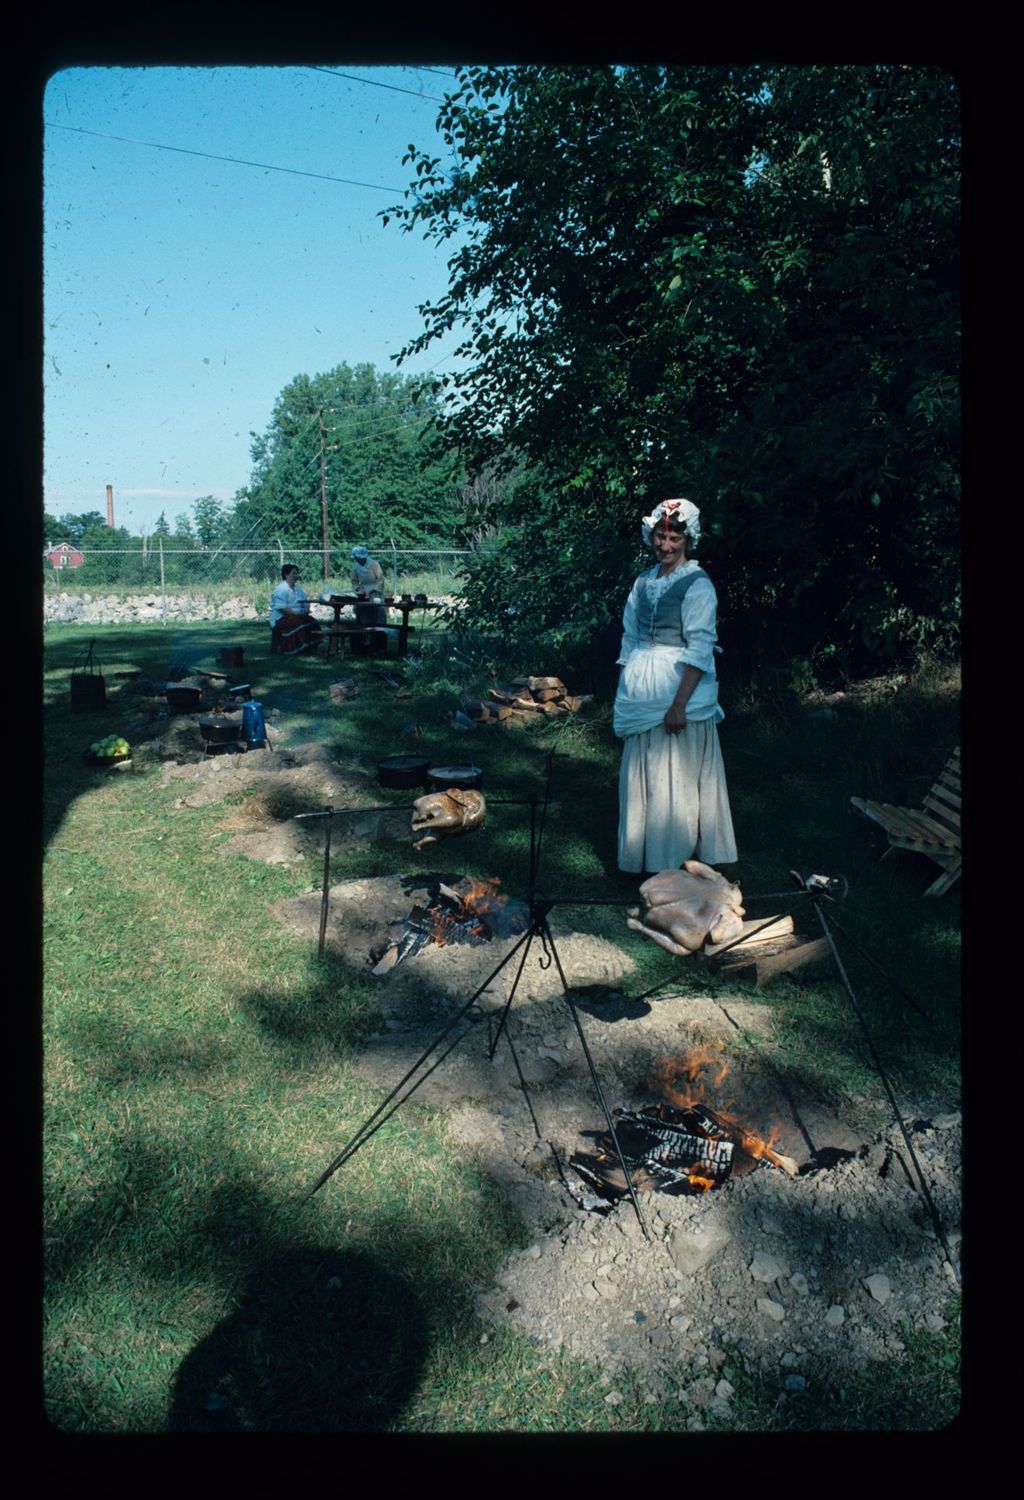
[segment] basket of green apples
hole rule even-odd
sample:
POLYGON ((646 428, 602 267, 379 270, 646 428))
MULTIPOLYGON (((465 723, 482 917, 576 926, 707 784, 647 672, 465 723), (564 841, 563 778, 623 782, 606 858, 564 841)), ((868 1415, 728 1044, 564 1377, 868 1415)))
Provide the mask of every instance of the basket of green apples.
POLYGON ((116 735, 111 735, 93 743, 83 757, 87 763, 99 766, 109 767, 122 763, 130 758, 131 751, 129 743, 123 738, 116 735))

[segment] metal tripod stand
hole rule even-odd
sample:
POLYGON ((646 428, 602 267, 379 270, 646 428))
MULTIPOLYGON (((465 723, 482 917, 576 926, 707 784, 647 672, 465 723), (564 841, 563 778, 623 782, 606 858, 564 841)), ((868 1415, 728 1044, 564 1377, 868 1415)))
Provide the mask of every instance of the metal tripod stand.
POLYGON ((456 1029, 479 998, 518 953, 522 954, 488 1053, 492 1063, 499 1042, 505 1035, 537 1136, 541 1138, 520 1062, 506 1024, 534 939, 539 939, 545 955, 540 964, 545 969, 554 963, 610 1137, 622 1165, 632 1205, 645 1239, 650 1239, 624 1153, 620 1148, 614 1120, 607 1104, 572 994, 568 985, 548 918, 555 903, 535 891, 547 811, 550 804, 553 752, 548 757, 543 800, 538 828, 538 798, 535 792, 530 795, 530 832, 528 926, 517 942, 435 1038, 382 1103, 360 1127, 299 1202, 303 1206, 360 1147, 365 1144, 437 1068, 469 1032, 461 1029, 422 1073, 424 1066, 456 1029))

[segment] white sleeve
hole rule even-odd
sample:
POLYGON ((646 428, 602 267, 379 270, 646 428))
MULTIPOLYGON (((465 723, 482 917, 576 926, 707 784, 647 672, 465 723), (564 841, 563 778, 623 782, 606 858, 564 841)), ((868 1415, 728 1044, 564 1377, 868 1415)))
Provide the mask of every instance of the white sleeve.
POLYGON ((682 660, 704 672, 714 671, 713 654, 717 637, 717 595, 709 578, 699 578, 687 591, 681 603, 681 629, 686 644, 682 652, 682 660))
POLYGON ((623 634, 617 664, 623 666, 639 642, 639 628, 636 603, 640 580, 638 579, 634 585, 627 600, 623 615, 623 634))

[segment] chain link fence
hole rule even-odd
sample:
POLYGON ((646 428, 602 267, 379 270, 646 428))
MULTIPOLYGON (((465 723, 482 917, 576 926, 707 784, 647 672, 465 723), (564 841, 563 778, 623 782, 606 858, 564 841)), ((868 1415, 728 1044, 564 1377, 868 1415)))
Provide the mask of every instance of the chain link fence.
MULTIPOLYGON (((352 542, 331 547, 326 558, 323 549, 291 546, 281 538, 249 548, 181 546, 176 539, 157 536, 121 548, 53 547, 44 554, 44 603, 48 619, 61 595, 90 597, 113 606, 141 598, 165 620, 174 604, 200 596, 209 607, 225 603, 250 607, 257 615, 266 611, 285 562, 297 565, 305 591, 312 596, 327 587, 339 593, 352 588, 352 542)), ((466 549, 399 548, 390 543, 363 543, 383 568, 385 589, 390 593, 425 593, 432 597, 458 595, 461 562, 476 554, 466 549)))

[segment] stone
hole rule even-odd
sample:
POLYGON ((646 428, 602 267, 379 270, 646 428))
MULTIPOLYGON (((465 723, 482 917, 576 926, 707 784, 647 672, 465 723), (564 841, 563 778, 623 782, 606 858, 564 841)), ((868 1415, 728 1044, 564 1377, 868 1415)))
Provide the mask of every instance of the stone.
POLYGON ((754 1256, 748 1268, 753 1279, 758 1282, 768 1284, 776 1281, 788 1275, 788 1268, 782 1260, 764 1252, 758 1251, 754 1256))
POLYGON ((734 1387, 724 1378, 719 1380, 715 1388, 716 1395, 724 1401, 728 1401, 735 1393, 734 1387))
POLYGON ((785 1317, 785 1309, 781 1304, 769 1298, 762 1297, 756 1299, 756 1306, 761 1312, 777 1323, 781 1323, 785 1317))
POLYGON ((622 1395, 618 1391, 612 1390, 604 1398, 606 1404, 613 1406, 617 1406, 621 1404, 623 1399, 622 1395))
POLYGON ((798 1295, 806 1297, 809 1293, 809 1284, 807 1279, 802 1273, 796 1272, 789 1279, 789 1284, 798 1295))
POLYGON ((705 1267, 727 1247, 732 1237, 729 1231, 719 1225, 706 1225, 696 1234, 673 1232, 668 1243, 669 1253, 677 1269, 685 1276, 692 1276, 705 1267))
POLYGON ((862 1283, 875 1301, 882 1305, 888 1301, 891 1295, 891 1285, 888 1277, 882 1273, 877 1273, 862 1279, 862 1283))
POLYGON ((581 1290, 581 1294, 584 1299, 590 1302, 595 1302, 599 1300, 599 1295, 593 1284, 588 1283, 584 1285, 581 1290))
POLYGON ((845 1319, 845 1311, 843 1307, 839 1305, 832 1305, 827 1312, 824 1320, 827 1325, 834 1328, 841 1326, 845 1319))
POLYGON ((935 1332, 940 1332, 947 1326, 946 1320, 937 1314, 930 1312, 925 1315, 925 1323, 928 1328, 935 1332))
POLYGON ((618 1286, 608 1278, 602 1278, 593 1283, 599 1295, 607 1300, 614 1300, 618 1298, 619 1292, 618 1286))
POLYGON ((763 1233, 775 1236, 781 1236, 784 1232, 781 1224, 774 1214, 762 1206, 759 1206, 756 1211, 756 1216, 760 1227, 763 1233))
POLYGON ((932 1125, 938 1129, 946 1129, 955 1127, 961 1123, 961 1115, 959 1111, 945 1113, 935 1116, 932 1121, 932 1125))
POLYGON ((805 1377, 799 1374, 794 1373, 785 1377, 784 1386, 787 1392, 794 1393, 802 1391, 806 1388, 807 1382, 805 1377))
POLYGON ((671 1328, 679 1333, 684 1333, 689 1330, 693 1323, 693 1318, 687 1315, 677 1314, 671 1318, 670 1323, 671 1328))
POLYGON ((709 1364, 716 1371, 721 1369, 726 1362, 727 1356, 725 1351, 720 1348, 712 1348, 709 1352, 709 1364))

